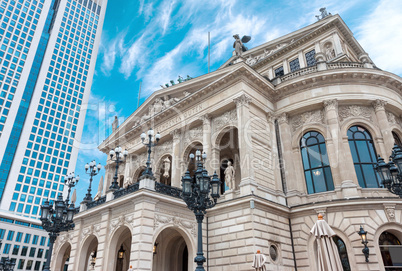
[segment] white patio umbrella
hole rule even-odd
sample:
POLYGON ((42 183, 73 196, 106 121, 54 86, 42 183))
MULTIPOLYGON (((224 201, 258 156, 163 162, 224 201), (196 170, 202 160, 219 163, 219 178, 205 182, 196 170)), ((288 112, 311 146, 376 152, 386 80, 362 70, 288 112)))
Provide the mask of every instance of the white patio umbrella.
POLYGON ((103 188, 103 176, 101 176, 101 178, 99 182, 97 194, 94 197, 95 202, 97 200, 101 197, 103 188))
POLYGON ((323 216, 319 213, 317 222, 314 225, 310 233, 315 236, 317 244, 317 253, 318 271, 342 271, 343 269, 341 261, 339 255, 338 249, 335 243, 332 238, 332 236, 336 235, 335 233, 328 224, 324 219, 323 221, 323 216))

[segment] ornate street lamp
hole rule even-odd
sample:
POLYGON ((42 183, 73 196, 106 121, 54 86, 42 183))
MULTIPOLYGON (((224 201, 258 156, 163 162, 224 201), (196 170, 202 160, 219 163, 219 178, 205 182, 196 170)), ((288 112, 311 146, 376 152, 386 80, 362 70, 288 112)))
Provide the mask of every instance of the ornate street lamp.
POLYGON ((117 181, 118 179, 118 172, 119 164, 123 162, 126 158, 128 154, 128 151, 126 150, 122 151, 122 148, 118 146, 114 149, 116 150, 110 150, 109 154, 111 158, 111 162, 112 161, 116 163, 116 167, 115 176, 113 177, 113 181, 110 187, 108 188, 111 190, 117 190, 120 188, 117 181), (122 155, 125 158, 123 159, 122 160, 122 155), (116 158, 113 160, 114 155, 116 158))
POLYGON ((75 176, 74 172, 71 173, 65 176, 64 182, 68 187, 68 193, 66 201, 66 204, 68 204, 71 190, 78 182, 80 178, 79 175, 75 176))
POLYGON ((364 231, 363 227, 361 226, 360 225, 360 229, 358 233, 360 236, 362 240, 362 244, 364 245, 364 249, 363 247, 362 251, 365 256, 365 261, 368 262, 369 262, 368 257, 369 259, 369 248, 367 246, 368 241, 367 240, 367 231, 364 231))
POLYGON ((145 140, 147 136, 144 131, 140 136, 144 145, 148 147, 148 158, 146 164, 147 165, 146 169, 142 174, 142 176, 146 176, 149 178, 154 178, 153 175, 151 165, 151 160, 150 162, 151 157, 150 156, 152 151, 152 147, 156 146, 159 141, 161 137, 159 133, 158 132, 155 136, 155 138, 153 138, 154 134, 154 131, 151 129, 147 131, 148 137, 148 141, 149 142, 145 143, 145 140))
POLYGON ((0 271, 13 271, 16 264, 15 259, 11 259, 10 261, 9 257, 5 258, 2 258, 0 262, 0 271))
MULTIPOLYGON (((194 212, 198 225, 198 248, 197 255, 194 260, 197 264, 196 271, 205 271, 203 264, 206 260, 203 254, 202 241, 202 223, 206 210, 215 206, 218 198, 220 197, 219 190, 221 181, 220 181, 216 172, 211 176, 209 176, 207 171, 204 167, 206 156, 205 151, 201 156, 201 152, 197 149, 196 154, 196 158, 197 168, 192 178, 188 169, 182 179, 182 197, 189 209, 194 212)), ((190 154, 191 161, 194 159, 194 154, 190 154)))
POLYGON ((44 267, 44 271, 49 271, 52 253, 54 243, 56 239, 60 232, 69 230, 74 228, 73 218, 76 211, 74 205, 74 203, 68 204, 68 200, 64 201, 62 196, 60 192, 57 199, 54 203, 54 209, 52 203, 51 205, 47 199, 41 207, 41 215, 42 227, 49 233, 49 237, 50 243, 48 257, 44 267))
POLYGON ((93 178, 93 177, 97 175, 101 169, 101 164, 99 163, 96 167, 96 163, 94 159, 93 161, 88 164, 88 162, 85 166, 85 171, 89 176, 90 174, 90 180, 88 191, 84 199, 85 202, 91 202, 92 200, 91 189, 91 185, 93 178))
POLYGON ((385 163, 384 159, 379 156, 375 168, 381 179, 381 183, 386 188, 392 193, 397 195, 402 198, 402 148, 395 144, 392 151, 392 155, 390 157, 390 161, 387 163, 385 163))
POLYGON ((90 262, 91 270, 95 270, 96 260, 96 251, 93 251, 91 254, 91 258, 90 262))

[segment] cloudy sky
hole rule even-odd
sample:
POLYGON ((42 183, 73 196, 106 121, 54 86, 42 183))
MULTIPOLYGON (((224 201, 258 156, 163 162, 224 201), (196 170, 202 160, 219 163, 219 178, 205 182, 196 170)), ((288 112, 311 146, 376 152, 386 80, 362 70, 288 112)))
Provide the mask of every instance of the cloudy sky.
MULTIPOLYGON (((93 159, 104 164, 107 157, 98 151, 97 147, 110 132, 110 125, 114 115, 118 115, 120 123, 127 117, 153 92, 160 89, 160 85, 177 79, 179 75, 196 77, 208 72, 207 57, 208 32, 211 32, 211 71, 215 70, 232 55, 233 34, 251 35, 252 39, 247 46, 251 48, 301 28, 315 22, 320 7, 327 7, 328 12, 340 15, 378 67, 402 76, 402 32, 399 28, 402 24, 402 0, 313 0, 309 1, 297 0, 280 1, 260 0, 245 1, 235 0, 168 0, 154 1, 140 0, 136 1, 118 0, 109 0, 107 8, 90 101, 88 108, 77 165, 76 172, 81 175, 82 182, 78 185, 78 203, 83 198, 87 188, 88 182, 83 170, 85 164, 93 159), (139 95, 140 83, 141 87, 140 100, 139 95)), ((103 172, 95 178, 93 186, 96 194, 99 177, 103 172)))

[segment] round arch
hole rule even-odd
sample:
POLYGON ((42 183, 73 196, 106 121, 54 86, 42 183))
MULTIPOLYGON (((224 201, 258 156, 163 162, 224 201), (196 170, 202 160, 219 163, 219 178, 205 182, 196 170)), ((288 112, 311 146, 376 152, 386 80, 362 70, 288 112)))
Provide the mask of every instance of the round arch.
POLYGON ((96 236, 91 234, 84 239, 82 243, 80 251, 78 255, 78 270, 80 270, 84 271, 88 270, 90 261, 91 254, 93 251, 97 251, 98 244, 98 240, 96 236))
MULTIPOLYGON (((391 132, 395 134, 396 134, 396 135, 399 139, 401 143, 402 141, 402 129, 398 128, 400 127, 393 126, 391 129, 391 132)), ((402 148, 402 143, 401 146, 402 148)))
MULTIPOLYGON (((184 161, 188 161, 189 157, 189 153, 190 154, 192 150, 196 149, 197 146, 203 146, 202 142, 198 140, 193 140, 195 141, 190 142, 184 149, 181 156, 183 160, 184 161)), ((202 150, 202 149, 203 148, 199 149, 202 150)))
MULTIPOLYGON (((181 157, 182 161, 181 166, 182 164, 182 173, 184 173, 188 168, 190 172, 192 175, 195 170, 195 163, 191 163, 189 157, 189 156, 192 151, 195 155, 195 151, 198 150, 202 151, 203 149, 203 145, 200 141, 196 140, 190 143, 185 147, 181 157)), ((181 177, 184 174, 180 174, 181 177)))
POLYGON ((378 261, 380 268, 380 270, 385 270, 384 264, 381 255, 381 251, 379 245, 379 240, 380 236, 383 232, 387 231, 391 233, 397 237, 398 239, 402 241, 402 225, 398 223, 394 222, 390 222, 382 225, 375 231, 373 238, 375 250, 375 254, 378 255, 378 261))
POLYGON ((130 260, 131 249, 132 235, 132 231, 127 225, 123 225, 113 230, 110 235, 110 240, 107 247, 108 249, 106 261, 104 262, 105 270, 109 270, 111 271, 115 270, 120 271, 126 270, 129 268, 130 260), (123 260, 119 264, 117 261, 117 257, 118 251, 122 246, 125 251, 125 255, 123 260))
POLYGON ((312 124, 307 127, 300 128, 295 131, 292 140, 292 149, 296 148, 300 148, 300 141, 304 134, 308 133, 313 131, 318 132, 324 137, 325 141, 326 142, 327 142, 329 138, 328 134, 327 127, 321 124, 312 124))
POLYGON ((152 265, 153 266, 152 270, 181 271, 194 270, 195 266, 192 260, 196 255, 196 246, 195 241, 188 232, 180 227, 173 225, 165 225, 155 232, 153 241, 156 246, 156 250, 153 258, 152 265), (185 256, 188 259, 184 259, 185 256))
POLYGON ((219 130, 216 134, 212 135, 212 140, 213 144, 212 148, 219 148, 220 143, 224 135, 231 130, 236 129, 238 129, 236 125, 227 125, 225 126, 219 130))
POLYGON ((68 242, 64 242, 66 243, 62 244, 58 251, 56 252, 56 256, 54 260, 55 264, 54 266, 54 270, 63 270, 64 266, 65 265, 67 260, 70 256, 71 248, 71 244, 68 242))
POLYGON ((383 154, 383 146, 379 146, 376 140, 375 139, 379 138, 383 139, 380 129, 368 121, 363 119, 353 118, 351 118, 351 119, 345 122, 341 125, 341 136, 343 137, 347 137, 347 132, 350 127, 355 126, 361 126, 368 130, 372 137, 376 150, 382 154, 383 154))
POLYGON ((147 167, 143 166, 141 166, 137 168, 134 172, 132 181, 135 183, 139 181, 138 179, 140 178, 142 173, 145 169, 147 167))

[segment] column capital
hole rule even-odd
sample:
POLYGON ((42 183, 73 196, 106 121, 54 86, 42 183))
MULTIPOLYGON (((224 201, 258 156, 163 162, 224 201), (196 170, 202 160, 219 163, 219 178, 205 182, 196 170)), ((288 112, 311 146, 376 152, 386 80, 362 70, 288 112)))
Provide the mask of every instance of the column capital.
POLYGON ((246 105, 247 107, 252 100, 248 95, 244 94, 242 94, 242 95, 234 99, 233 100, 237 107, 245 106, 246 105))
POLYGON ((288 115, 287 113, 283 113, 278 116, 278 120, 279 124, 287 124, 288 122, 288 115))
POLYGON ((324 106, 324 107, 327 111, 330 110, 336 110, 338 107, 338 100, 336 99, 331 99, 330 100, 326 100, 323 102, 324 106))
POLYGON ((385 110, 385 105, 388 103, 384 100, 376 99, 378 100, 376 100, 372 102, 372 106, 373 106, 376 112, 381 110, 385 110))
POLYGON ((273 112, 268 112, 266 115, 267 121, 270 123, 274 123, 275 118, 275 114, 274 116, 273 112))
POLYGON ((207 114, 201 115, 199 116, 198 119, 203 121, 203 124, 206 125, 210 125, 211 121, 212 118, 210 114, 206 113, 207 114))
POLYGON ((180 139, 180 137, 181 133, 179 129, 175 129, 173 130, 168 134, 172 135, 174 140, 180 139))

